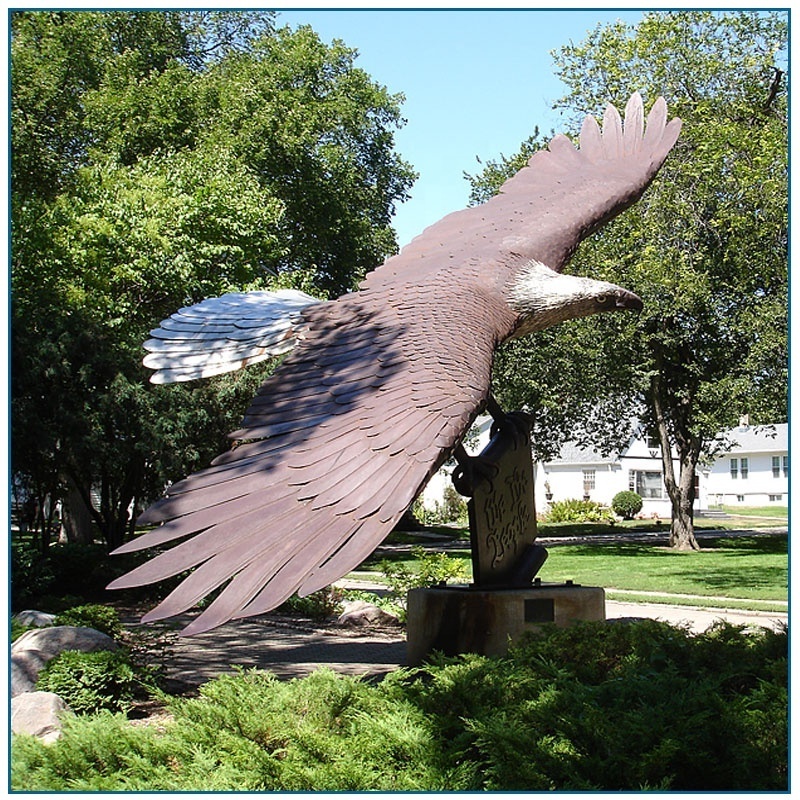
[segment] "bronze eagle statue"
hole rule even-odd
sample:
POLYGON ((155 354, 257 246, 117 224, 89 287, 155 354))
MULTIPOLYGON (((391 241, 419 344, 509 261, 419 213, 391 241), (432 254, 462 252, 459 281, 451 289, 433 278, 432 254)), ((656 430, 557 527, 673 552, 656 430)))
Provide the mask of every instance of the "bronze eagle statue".
POLYGON ((180 614, 217 589, 219 594, 183 632, 200 633, 231 620, 269 612, 296 592, 302 597, 327 586, 359 565, 386 537, 438 468, 449 458, 487 402, 493 354, 502 341, 597 312, 643 307, 637 295, 610 283, 560 273, 580 242, 637 200, 654 177, 679 136, 680 119, 667 120, 666 102, 659 97, 645 121, 641 96, 634 94, 626 105, 624 123, 613 105, 604 112, 602 129, 591 115, 583 123, 578 146, 559 134, 487 202, 445 216, 367 276, 356 291, 324 303, 294 291, 225 295, 179 311, 152 333, 145 364, 156 369, 154 382, 187 380, 232 369, 291 350, 253 398, 239 430, 230 435, 238 444, 203 470, 169 487, 166 496, 144 512, 137 524, 158 526, 114 551, 125 552, 179 542, 112 583, 109 588, 140 586, 190 571, 173 592, 142 618, 146 622, 180 614))

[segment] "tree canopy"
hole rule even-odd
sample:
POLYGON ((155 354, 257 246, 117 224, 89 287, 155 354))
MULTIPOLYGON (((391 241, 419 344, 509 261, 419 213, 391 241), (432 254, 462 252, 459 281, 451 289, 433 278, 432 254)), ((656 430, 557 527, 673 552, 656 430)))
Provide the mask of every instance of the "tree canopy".
POLYGON ((81 497, 110 544, 120 543, 135 505, 158 494, 165 483, 207 463, 221 448, 265 368, 199 385, 155 388, 146 383, 141 346, 149 329, 180 306, 229 291, 293 285, 324 297, 346 291, 397 247, 389 219, 396 203, 404 200, 415 174, 394 151, 393 132, 401 123, 401 95, 392 95, 355 65, 356 54, 341 43, 325 46, 310 28, 275 29, 273 12, 149 11, 18 11, 11 14, 12 200, 12 466, 37 496, 66 497, 68 487, 81 497))
MULTIPOLYGON (((607 452, 625 445, 634 420, 660 439, 663 455, 675 447, 680 463, 680 476, 671 475, 672 459, 664 458, 664 478, 673 506, 674 544, 693 547, 692 514, 695 469, 701 456, 711 456, 725 446, 717 436, 748 414, 751 424, 770 424, 787 420, 788 243, 786 13, 678 11, 647 13, 636 27, 620 23, 595 28, 583 43, 567 45, 555 54, 558 75, 569 89, 559 104, 567 108, 576 127, 586 113, 600 114, 608 101, 621 108, 632 91, 639 90, 649 104, 663 94, 672 114, 685 120, 681 138, 662 171, 640 202, 581 246, 570 270, 623 285, 643 297, 646 309, 639 315, 597 316, 547 331, 530 340, 511 343, 498 358, 495 371, 496 393, 507 405, 528 407, 535 417, 534 434, 541 457, 550 458, 569 437, 607 452)), ((544 143, 534 137, 513 157, 490 163, 481 175, 471 177, 475 200, 498 184, 498 172, 518 165, 520 157, 544 143)))

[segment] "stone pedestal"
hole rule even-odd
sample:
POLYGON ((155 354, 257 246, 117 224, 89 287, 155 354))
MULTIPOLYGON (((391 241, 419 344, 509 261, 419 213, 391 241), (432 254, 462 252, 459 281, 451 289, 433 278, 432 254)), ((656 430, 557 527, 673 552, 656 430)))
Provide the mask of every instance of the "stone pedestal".
POLYGON ((487 655, 501 655, 507 652, 509 642, 519 639, 523 633, 536 630, 547 622, 564 628, 576 620, 599 621, 605 620, 605 594, 602 588, 568 584, 536 584, 525 588, 487 589, 463 586, 448 586, 411 590, 408 594, 407 621, 407 660, 409 665, 416 665, 422 662, 427 654, 435 650, 451 655, 469 652, 487 655))

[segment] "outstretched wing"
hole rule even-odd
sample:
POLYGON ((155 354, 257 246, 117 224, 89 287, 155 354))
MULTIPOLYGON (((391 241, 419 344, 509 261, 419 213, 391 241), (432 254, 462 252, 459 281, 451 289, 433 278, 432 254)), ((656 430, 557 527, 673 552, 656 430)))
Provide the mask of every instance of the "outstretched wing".
POLYGON ((210 298, 190 307, 182 308, 161 323, 144 345, 149 354, 144 359, 144 365, 155 370, 149 381, 158 384, 180 382, 221 374, 286 353, 294 346, 298 329, 302 323, 300 310, 319 301, 301 291, 284 289, 273 292, 265 291, 226 294, 220 297, 210 298))
POLYGON ((502 262, 512 259, 536 260, 560 272, 581 241, 636 201, 654 178, 677 139, 682 123, 677 118, 667 122, 667 106, 662 97, 656 100, 645 122, 641 96, 636 92, 626 104, 624 126, 618 111, 611 104, 604 114, 602 130, 593 117, 587 116, 583 124, 578 148, 565 136, 560 134, 551 141, 548 149, 536 152, 525 167, 503 185, 499 193, 484 204, 452 213, 428 228, 369 278, 373 282, 385 272, 407 267, 414 261, 420 267, 436 253, 446 253, 452 260, 475 257, 502 262))
POLYGON ((211 467, 170 487, 167 497, 147 510, 139 522, 163 524, 116 551, 123 552, 185 540, 110 585, 122 589, 194 570, 144 621, 180 614, 217 587, 226 587, 185 632, 199 633, 233 618, 264 613, 297 591, 304 595, 326 586, 355 567, 380 543, 462 436, 478 412, 488 389, 495 338, 491 316, 503 314, 465 290, 454 298, 450 284, 447 293, 424 287, 397 286, 380 292, 360 292, 306 309, 307 332, 298 346, 265 383, 248 410, 241 430, 231 435, 243 443, 218 458, 211 467), (462 315, 465 309, 474 323, 465 325, 462 315))

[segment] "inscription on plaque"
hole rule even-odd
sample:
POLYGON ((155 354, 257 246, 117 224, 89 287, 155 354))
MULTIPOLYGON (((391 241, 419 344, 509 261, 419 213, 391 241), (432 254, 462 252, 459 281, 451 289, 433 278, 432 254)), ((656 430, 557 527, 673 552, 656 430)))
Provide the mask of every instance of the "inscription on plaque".
POLYGON ((533 489, 533 465, 529 437, 519 426, 501 426, 478 458, 484 466, 489 467, 484 478, 476 483, 469 504, 474 584, 479 586, 508 584, 511 579, 513 571, 523 553, 536 540, 536 520, 533 489))

